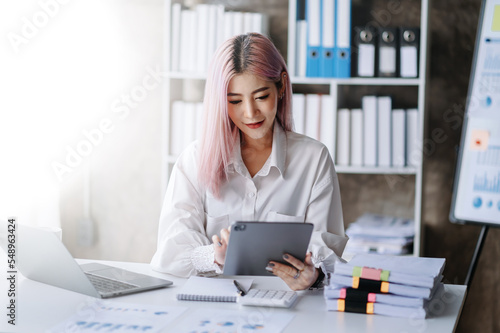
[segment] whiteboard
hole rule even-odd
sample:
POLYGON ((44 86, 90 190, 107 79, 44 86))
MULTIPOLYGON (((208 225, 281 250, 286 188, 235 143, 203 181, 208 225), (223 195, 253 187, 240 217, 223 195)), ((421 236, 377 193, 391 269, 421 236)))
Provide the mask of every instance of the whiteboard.
POLYGON ((483 0, 480 16, 473 63, 470 79, 469 90, 463 125, 459 157, 457 164, 452 204, 450 212, 450 219, 454 222, 462 223, 466 222, 486 224, 500 225, 500 0, 483 0))

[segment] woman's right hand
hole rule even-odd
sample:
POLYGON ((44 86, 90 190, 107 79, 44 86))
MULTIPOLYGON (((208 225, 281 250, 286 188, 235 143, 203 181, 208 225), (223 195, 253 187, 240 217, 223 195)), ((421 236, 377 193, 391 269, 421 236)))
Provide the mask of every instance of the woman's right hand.
POLYGON ((218 235, 213 235, 212 238, 215 253, 214 256, 215 264, 216 262, 219 266, 223 266, 225 261, 226 252, 229 239, 230 231, 230 229, 225 229, 225 228, 220 230, 220 239, 218 235))

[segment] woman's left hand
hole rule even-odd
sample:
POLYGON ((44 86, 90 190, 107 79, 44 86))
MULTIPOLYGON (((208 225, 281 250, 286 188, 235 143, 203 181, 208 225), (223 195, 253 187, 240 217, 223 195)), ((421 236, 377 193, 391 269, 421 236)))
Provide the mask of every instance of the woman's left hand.
POLYGON ((313 285, 317 278, 318 278, 319 272, 314 265, 311 258, 312 254, 309 252, 303 262, 296 258, 288 254, 283 255, 283 259, 291 264, 288 265, 273 261, 269 262, 266 269, 282 279, 292 290, 303 290, 308 288, 313 285))

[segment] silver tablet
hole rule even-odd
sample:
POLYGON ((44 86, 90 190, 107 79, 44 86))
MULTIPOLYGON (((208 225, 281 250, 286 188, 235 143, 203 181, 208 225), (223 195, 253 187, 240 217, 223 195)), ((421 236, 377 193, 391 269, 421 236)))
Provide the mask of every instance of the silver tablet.
POLYGON ((309 223, 273 222, 248 222, 238 221, 231 226, 231 231, 225 261, 223 272, 224 275, 263 275, 268 276, 271 274, 265 269, 270 260, 286 263, 282 257, 285 252, 303 261, 304 262, 313 229, 313 224, 309 223))

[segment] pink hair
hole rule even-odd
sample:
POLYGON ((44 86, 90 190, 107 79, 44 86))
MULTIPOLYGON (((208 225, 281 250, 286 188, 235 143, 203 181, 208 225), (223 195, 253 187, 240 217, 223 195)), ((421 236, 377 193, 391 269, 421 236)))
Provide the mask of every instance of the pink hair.
POLYGON ((216 197, 220 197, 220 187, 223 181, 227 179, 226 168, 231 159, 238 132, 238 128, 232 122, 228 116, 227 103, 227 91, 230 80, 237 74, 248 73, 255 75, 264 80, 274 82, 279 90, 282 86, 281 75, 284 71, 287 75, 283 98, 278 102, 276 120, 285 131, 291 131, 293 126, 291 108, 292 88, 284 59, 271 41, 265 36, 255 33, 250 33, 230 38, 218 48, 209 67, 205 89, 204 104, 204 124, 200 142, 200 162, 198 173, 201 184, 207 187, 216 197))

